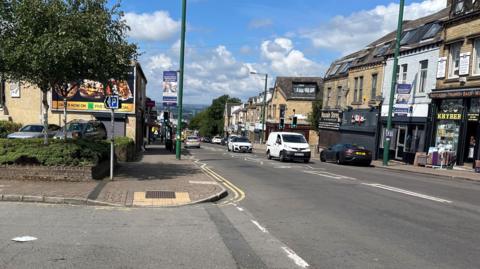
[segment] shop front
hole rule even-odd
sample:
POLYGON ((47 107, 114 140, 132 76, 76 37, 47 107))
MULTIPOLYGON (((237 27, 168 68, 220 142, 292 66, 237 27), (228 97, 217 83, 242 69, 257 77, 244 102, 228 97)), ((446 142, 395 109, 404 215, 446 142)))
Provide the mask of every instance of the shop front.
POLYGON ((326 148, 330 147, 331 145, 339 143, 340 135, 339 131, 342 119, 342 112, 339 110, 322 110, 320 113, 318 128, 319 139, 318 143, 319 147, 326 148))
POLYGON ((342 114, 342 121, 339 129, 340 133, 339 143, 354 144, 364 147, 372 152, 374 160, 378 156, 376 151, 378 143, 378 138, 377 134, 379 110, 375 108, 370 109, 355 109, 348 111, 344 111, 342 114))
POLYGON ((430 152, 438 152, 442 157, 442 154, 448 154, 450 161, 459 165, 467 165, 475 167, 475 161, 480 159, 479 152, 480 126, 479 122, 480 118, 480 89, 462 89, 460 90, 455 90, 435 91, 431 93, 431 97, 434 101, 434 112, 435 128, 431 145, 430 152))

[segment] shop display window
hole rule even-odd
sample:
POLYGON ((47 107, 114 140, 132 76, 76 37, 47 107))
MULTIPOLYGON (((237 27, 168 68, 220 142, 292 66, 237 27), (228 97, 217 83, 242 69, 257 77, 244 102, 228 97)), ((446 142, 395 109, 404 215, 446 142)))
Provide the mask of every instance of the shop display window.
POLYGON ((450 151, 457 152, 459 138, 460 128, 460 122, 456 121, 448 120, 441 120, 438 122, 437 129, 435 145, 439 151, 450 151))

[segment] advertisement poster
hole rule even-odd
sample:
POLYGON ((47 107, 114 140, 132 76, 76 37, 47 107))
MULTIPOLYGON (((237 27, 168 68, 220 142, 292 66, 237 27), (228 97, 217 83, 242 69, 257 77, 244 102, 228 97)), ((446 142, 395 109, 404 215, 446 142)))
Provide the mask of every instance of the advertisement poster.
POLYGON ((470 52, 460 53, 459 73, 459 75, 467 75, 469 74, 470 58, 471 53, 470 52))
POLYGON ((412 86, 411 84, 397 84, 396 97, 394 107, 394 114, 399 115, 404 115, 404 116, 408 115, 410 106, 408 104, 410 99, 412 86))
POLYGON ((67 100, 67 111, 84 112, 105 112, 109 111, 104 104, 105 97, 112 94, 116 94, 119 96, 121 107, 116 111, 122 113, 135 113, 134 92, 134 67, 128 75, 127 81, 112 81, 105 87, 102 83, 90 80, 83 80, 80 82, 75 82, 68 85, 68 92, 57 89, 52 92, 52 110, 64 110, 64 96, 67 100))
POLYGON ((447 57, 441 57, 438 59, 437 72, 437 78, 444 78, 446 75, 446 69, 447 57))
POLYGON ((166 106, 176 106, 177 102, 177 92, 178 88, 177 77, 177 72, 175 71, 164 71, 163 74, 163 105, 166 106))

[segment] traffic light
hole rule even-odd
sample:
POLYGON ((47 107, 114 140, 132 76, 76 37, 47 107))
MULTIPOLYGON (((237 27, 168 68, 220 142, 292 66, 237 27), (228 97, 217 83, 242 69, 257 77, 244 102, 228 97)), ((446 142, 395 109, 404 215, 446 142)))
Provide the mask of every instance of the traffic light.
POLYGON ((168 111, 164 111, 163 118, 165 123, 168 123, 169 121, 169 112, 168 111))
POLYGON ((282 129, 280 130, 284 129, 285 125, 285 122, 283 118, 281 118, 280 121, 279 125, 279 129, 282 129))
POLYGON ((297 126, 297 116, 293 116, 292 121, 292 125, 291 123, 292 128, 296 128, 297 126))

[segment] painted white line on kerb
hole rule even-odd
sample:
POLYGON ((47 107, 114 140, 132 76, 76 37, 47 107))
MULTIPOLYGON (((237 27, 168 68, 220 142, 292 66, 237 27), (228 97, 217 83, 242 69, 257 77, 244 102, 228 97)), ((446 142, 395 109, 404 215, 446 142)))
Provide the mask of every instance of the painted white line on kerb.
POLYGON ((282 247, 282 248, 285 252, 286 253, 288 258, 292 259, 295 263, 297 265, 303 268, 305 268, 309 267, 309 264, 295 253, 294 251, 287 247, 282 247))
POLYGON ((405 194, 425 199, 442 203, 452 203, 452 201, 439 198, 431 196, 402 189, 380 184, 376 184, 362 183, 364 185, 387 190, 391 191, 405 194))
POLYGON ((257 221, 253 220, 250 221, 260 230, 264 233, 268 233, 267 229, 259 224, 257 221))

